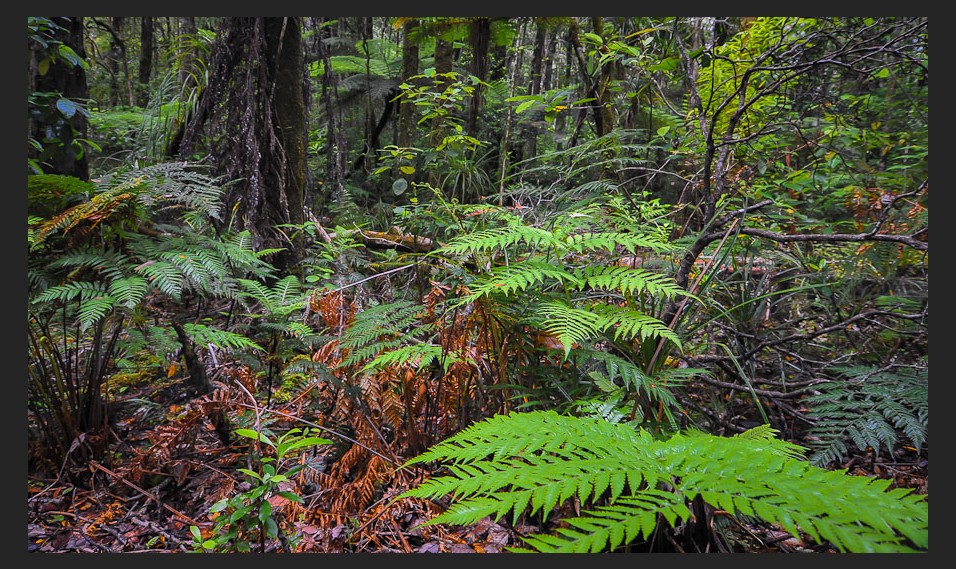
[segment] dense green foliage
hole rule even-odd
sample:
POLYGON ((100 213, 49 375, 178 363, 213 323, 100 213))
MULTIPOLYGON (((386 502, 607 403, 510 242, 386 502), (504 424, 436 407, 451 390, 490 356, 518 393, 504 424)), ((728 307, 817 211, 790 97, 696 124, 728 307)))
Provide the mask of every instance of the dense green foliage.
POLYGON ((553 535, 534 535, 523 538, 529 547, 541 552, 598 552, 612 550, 636 540, 649 541, 660 523, 672 526, 703 522, 700 511, 691 512, 691 503, 698 498, 732 516, 749 516, 775 523, 795 537, 804 533, 848 552, 905 552, 928 547, 928 507, 925 499, 901 488, 888 490, 888 481, 817 468, 803 460, 801 447, 777 439, 774 429, 759 427, 732 437, 719 437, 692 431, 659 441, 649 433, 624 424, 614 425, 601 419, 563 417, 547 410, 494 417, 471 426, 408 462, 408 466, 437 461, 448 470, 403 495, 423 497, 453 496, 456 501, 448 510, 426 523, 470 524, 488 515, 497 520, 510 516, 515 522, 527 511, 547 518, 564 502, 573 497, 582 504, 582 515, 565 518, 553 535))
POLYGON ((230 495, 214 499, 208 524, 194 524, 186 538, 198 552, 305 548, 296 531, 349 519, 345 550, 384 517, 380 505, 453 497, 455 503, 420 527, 537 519, 543 528, 513 551, 695 550, 759 523, 846 553, 927 550, 927 501, 898 478, 850 475, 847 464, 929 467, 928 263, 928 33, 926 17, 685 17, 237 18, 83 18, 84 37, 65 38, 66 19, 30 17, 28 112, 28 391, 30 470, 92 487, 90 462, 127 453, 129 480, 164 469, 219 474, 230 495), (139 382, 154 392, 175 392, 186 378, 188 409, 159 419, 150 396, 150 446, 117 449, 116 416, 130 403, 117 395, 139 382), (304 109, 288 113, 271 30, 301 31, 304 109), (257 441, 237 475, 183 457, 202 440, 199 418, 208 418, 223 450, 257 441), (59 172, 63 158, 90 162, 89 180, 59 172), (88 100, 35 86, 86 82, 88 100), (68 46, 67 38, 89 44, 86 60, 68 46), (289 510, 272 510, 275 496, 291 502, 289 510), (320 488, 306 510, 303 488, 320 488), (301 132, 301 148, 280 134, 301 132))

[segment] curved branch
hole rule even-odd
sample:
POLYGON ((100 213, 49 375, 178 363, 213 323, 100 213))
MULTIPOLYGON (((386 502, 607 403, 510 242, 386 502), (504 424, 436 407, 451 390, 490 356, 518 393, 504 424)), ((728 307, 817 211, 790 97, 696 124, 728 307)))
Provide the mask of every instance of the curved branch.
MULTIPOLYGON (((869 232, 854 234, 783 234, 761 229, 747 228, 742 228, 738 231, 743 234, 766 238, 778 242, 805 242, 826 243, 880 241, 901 243, 921 251, 928 251, 929 242, 921 240, 917 237, 928 232, 928 227, 924 227, 911 235, 874 234, 869 232)), ((723 232, 710 232, 701 236, 701 240, 708 243, 723 237, 723 232)))

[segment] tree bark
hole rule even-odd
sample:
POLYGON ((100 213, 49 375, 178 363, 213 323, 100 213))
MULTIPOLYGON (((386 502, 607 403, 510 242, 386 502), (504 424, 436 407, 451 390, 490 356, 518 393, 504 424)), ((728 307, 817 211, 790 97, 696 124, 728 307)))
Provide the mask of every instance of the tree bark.
MULTIPOLYGON (((403 52, 401 77, 403 82, 419 73, 419 40, 420 30, 418 20, 411 19, 404 22, 403 27, 403 52)), ((417 125, 417 113, 414 105, 402 98, 399 109, 399 126, 398 147, 410 147, 414 141, 417 125)))
MULTIPOLYGON (((491 27, 490 19, 485 17, 475 19, 472 23, 470 32, 471 36, 472 62, 471 73, 481 81, 487 81, 488 75, 488 62, 491 27)), ((478 83, 475 87, 472 95, 467 126, 467 130, 472 136, 479 138, 478 128, 483 96, 483 83, 478 83)))
POLYGON ((140 39, 141 47, 139 63, 138 85, 137 92, 137 105, 140 107, 146 107, 149 102, 149 85, 153 69, 153 55, 155 48, 154 44, 153 23, 153 17, 142 17, 140 39))
POLYGON ((204 89, 183 139, 180 156, 190 156, 201 139, 200 132, 210 132, 211 147, 207 149, 218 173, 226 179, 236 181, 225 198, 226 210, 235 212, 236 224, 250 231, 256 249, 285 248, 271 260, 280 272, 295 271, 298 264, 296 248, 276 226, 283 224, 300 224, 305 220, 304 208, 306 128, 304 84, 304 56, 301 44, 301 22, 297 17, 253 18, 233 17, 224 19, 220 42, 213 53, 208 87, 204 89))
MULTIPOLYGON (((272 211, 281 212, 281 217, 266 222, 299 225, 305 222, 305 195, 307 164, 306 159, 307 135, 305 98, 306 80, 304 70, 304 52, 301 40, 301 19, 296 17, 265 18, 266 50, 269 68, 273 70, 273 105, 275 110, 274 127, 278 140, 278 159, 282 166, 276 170, 276 188, 283 190, 265 194, 272 203, 272 211)), ((299 266, 301 243, 292 242, 276 259, 276 266, 285 271, 299 266)))

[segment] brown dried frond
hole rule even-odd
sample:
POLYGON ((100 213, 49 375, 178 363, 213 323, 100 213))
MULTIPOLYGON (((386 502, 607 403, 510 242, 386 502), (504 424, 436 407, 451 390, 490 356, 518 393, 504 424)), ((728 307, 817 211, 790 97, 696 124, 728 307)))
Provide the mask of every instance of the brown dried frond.
POLYGON ((314 312, 320 314, 326 326, 335 333, 341 333, 352 322, 355 311, 355 303, 347 300, 340 290, 333 290, 324 292, 314 291, 310 297, 310 309, 314 312))
POLYGON ((145 435, 152 445, 144 449, 136 449, 131 459, 124 469, 124 477, 134 483, 140 483, 144 475, 150 473, 174 474, 177 484, 182 484, 193 469, 192 461, 187 458, 195 449, 198 434, 203 425, 213 428, 206 418, 226 408, 228 404, 228 396, 224 390, 218 390, 210 395, 194 399, 183 412, 177 404, 170 408, 169 422, 158 425, 145 435))
POLYGON ((389 482, 395 467, 381 458, 366 451, 361 446, 355 445, 331 469, 329 481, 341 481, 334 488, 329 506, 330 511, 350 516, 354 516, 372 505, 379 497, 380 492, 389 482))
POLYGON ((342 355, 339 350, 339 344, 338 340, 332 340, 318 349, 312 356, 312 360, 317 363, 321 363, 326 365, 330 371, 335 372, 342 360, 342 355))
POLYGON ((138 485, 147 472, 166 472, 184 453, 193 449, 200 426, 206 414, 199 406, 191 406, 182 413, 179 407, 174 405, 170 410, 172 416, 169 422, 158 425, 146 435, 152 445, 144 449, 136 449, 124 473, 125 477, 138 485))
POLYGON ((255 393, 257 388, 258 381, 255 373, 247 366, 226 366, 221 370, 225 379, 234 381, 240 384, 251 393, 255 393))
POLYGON ((405 409, 403 397, 403 384, 399 377, 397 370, 386 370, 379 373, 377 401, 381 414, 382 421, 389 425, 393 429, 397 430, 405 423, 405 409))

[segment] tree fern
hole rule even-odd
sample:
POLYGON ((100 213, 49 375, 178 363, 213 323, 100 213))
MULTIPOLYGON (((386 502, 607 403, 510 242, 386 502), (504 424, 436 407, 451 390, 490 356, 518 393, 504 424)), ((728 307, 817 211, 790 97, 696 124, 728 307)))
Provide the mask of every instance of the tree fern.
POLYGON ((557 282, 571 281, 575 288, 579 288, 585 284, 572 274, 561 268, 538 259, 534 259, 515 263, 505 266, 496 267, 487 274, 481 275, 468 285, 470 293, 459 298, 457 304, 472 302, 491 294, 505 296, 524 291, 530 287, 543 284, 550 279, 557 282))
POLYGON ((404 364, 408 364, 418 368, 424 368, 437 361, 446 372, 456 362, 461 360, 455 354, 447 353, 442 346, 428 343, 413 343, 401 346, 393 350, 382 351, 363 367, 363 371, 377 371, 404 364))
POLYGON ((188 335, 197 345, 204 346, 212 345, 222 350, 230 352, 237 351, 257 351, 261 352, 265 350, 252 340, 243 335, 211 327, 201 324, 186 323, 182 326, 188 335))
POLYGON ((812 462, 821 465, 845 458, 849 451, 846 443, 851 442, 861 451, 870 448, 878 455, 883 448, 892 452, 902 434, 917 450, 928 440, 928 366, 924 360, 924 367, 895 367, 881 369, 865 366, 852 366, 835 368, 844 378, 817 385, 817 393, 806 398, 811 410, 807 415, 816 422, 809 432, 813 438, 809 444, 812 462))
POLYGON ((432 253, 434 255, 454 255, 468 253, 486 253, 492 250, 503 249, 522 243, 532 248, 543 246, 553 246, 558 244, 550 232, 543 229, 518 223, 512 223, 506 226, 488 229, 456 237, 432 253))
MULTIPOLYGON (((384 353, 398 348, 407 342, 407 337, 413 337, 426 331, 429 327, 420 323, 420 316, 423 310, 422 305, 406 300, 400 300, 392 302, 374 305, 356 313, 352 323, 341 335, 339 347, 347 353, 339 365, 343 367, 360 364, 371 369, 381 364, 384 360, 380 360, 373 366, 371 362, 384 353)), ((416 354, 414 349, 409 349, 398 354, 411 359, 423 356, 427 350, 416 354)), ((391 364, 403 358, 386 358, 391 364)))
POLYGON ((591 288, 619 291, 627 295, 644 292, 669 299, 678 295, 687 295, 686 291, 680 288, 671 278, 666 275, 637 268, 601 265, 590 265, 574 271, 577 280, 571 282, 580 282, 591 288))
POLYGON ((403 493, 400 497, 434 498, 452 496, 454 505, 425 524, 471 524, 486 516, 516 522, 521 515, 539 513, 546 519, 564 502, 574 497, 584 506, 581 515, 567 519, 552 533, 523 537, 526 547, 514 547, 515 551, 566 552, 610 551, 637 539, 646 539, 662 524, 672 527, 693 518, 689 504, 699 498, 731 515, 757 517, 799 537, 803 532, 844 552, 902 552, 928 549, 928 504, 925 498, 902 488, 888 489, 890 480, 846 475, 846 471, 826 471, 802 459, 803 447, 774 438, 775 431, 766 425, 734 437, 719 437, 695 431, 676 434, 668 440, 657 440, 646 431, 598 419, 562 416, 551 410, 497 416, 476 423, 406 462, 406 466, 438 461, 446 471, 403 493))
MULTIPOLYGON (((612 346, 622 353, 649 357, 659 340, 666 340, 666 350, 682 349, 681 337, 650 311, 677 296, 688 294, 668 275, 618 264, 623 254, 659 254, 675 251, 654 223, 648 224, 654 231, 645 234, 636 216, 618 216, 619 226, 608 222, 608 212, 623 208, 623 202, 589 201, 555 214, 547 228, 528 225, 514 214, 486 219, 493 227, 484 227, 456 237, 430 254, 460 264, 464 272, 462 293, 444 305, 449 309, 479 302, 496 314, 509 314, 508 319, 522 329, 535 329, 560 342, 566 362, 573 350, 606 350, 612 346)), ((523 399, 515 405, 546 408, 572 401, 576 397, 598 397, 591 388, 591 370, 584 370, 577 376, 562 369, 559 373, 537 370, 519 374, 523 377, 534 377, 552 390, 529 394, 519 379, 506 385, 523 399)), ((671 412, 677 400, 663 392, 671 387, 664 381, 646 381, 643 385, 656 385, 656 402, 665 407, 659 417, 673 423, 671 412)), ((636 390, 625 393, 626 398, 644 397, 636 390)), ((650 365, 645 361, 633 369, 650 365)), ((609 400, 618 395, 605 393, 609 400)))

